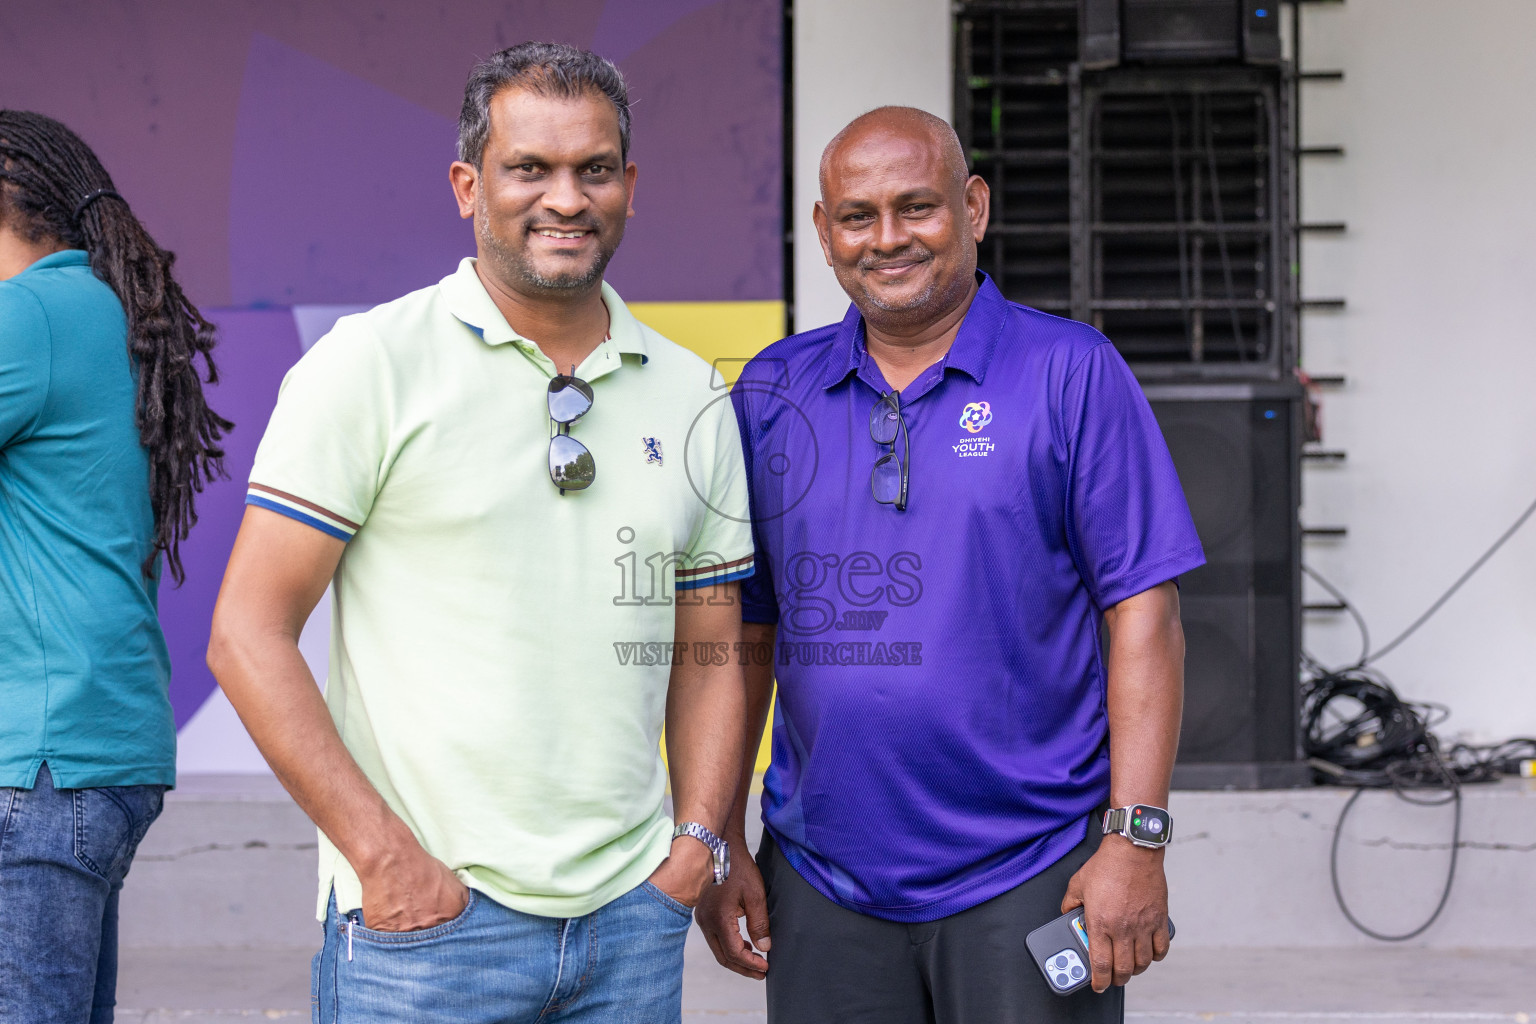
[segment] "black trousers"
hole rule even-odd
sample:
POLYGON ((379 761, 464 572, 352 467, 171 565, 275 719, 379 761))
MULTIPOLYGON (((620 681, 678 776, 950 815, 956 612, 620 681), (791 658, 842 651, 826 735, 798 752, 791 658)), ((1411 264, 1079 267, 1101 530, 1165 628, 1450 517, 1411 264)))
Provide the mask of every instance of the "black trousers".
POLYGON ((1123 988, 1112 987, 1100 996, 1085 988, 1065 998, 1054 994, 1028 955, 1023 936, 1058 916, 1069 879, 1097 848, 1101 836, 1091 821, 1087 838, 1054 865, 1019 886, 984 903, 933 922, 905 925, 850 911, 828 900, 801 878, 766 833, 756 859, 766 884, 772 944, 767 982, 768 1024, 1122 1024, 1124 1011, 1123 988))

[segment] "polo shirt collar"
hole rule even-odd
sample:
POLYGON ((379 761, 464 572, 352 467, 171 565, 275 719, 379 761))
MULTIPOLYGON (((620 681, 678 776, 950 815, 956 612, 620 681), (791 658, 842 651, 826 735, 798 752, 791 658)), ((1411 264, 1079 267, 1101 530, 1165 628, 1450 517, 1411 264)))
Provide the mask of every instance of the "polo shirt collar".
MULTIPOLYGON (((524 348, 536 348, 535 343, 518 335, 509 324, 481 282, 475 269, 476 258, 466 256, 454 273, 440 282, 440 287, 451 314, 477 332, 485 343, 494 346, 513 342, 524 348)), ((617 353, 637 355, 643 364, 649 361, 649 355, 641 326, 615 290, 604 281, 601 285, 601 296, 609 316, 609 343, 617 353)))
MULTIPOLYGON (((944 367, 961 371, 981 384, 1006 321, 1009 304, 985 272, 977 270, 978 289, 964 317, 954 342, 943 360, 944 367)), ((824 389, 835 387, 861 367, 866 356, 866 337, 864 321, 856 306, 851 305, 839 325, 827 358, 826 370, 822 383, 824 389)))

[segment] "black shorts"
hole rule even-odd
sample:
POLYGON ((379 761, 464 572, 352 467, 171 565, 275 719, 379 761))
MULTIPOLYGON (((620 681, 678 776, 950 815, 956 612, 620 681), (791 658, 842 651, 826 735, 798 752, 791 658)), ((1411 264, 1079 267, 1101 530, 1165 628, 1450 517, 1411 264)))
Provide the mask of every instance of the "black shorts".
POLYGON ((1026 933, 1058 916, 1069 879, 1095 851, 1102 837, 1091 820, 1087 838, 1051 867, 1013 889, 979 905, 933 922, 910 924, 887 921, 848 910, 825 898, 800 877, 766 832, 756 859, 765 881, 772 942, 767 979, 768 1024, 1122 1024, 1124 1012, 1123 988, 1113 986, 1100 996, 1087 987, 1068 997, 1055 996, 1025 949, 1026 933))

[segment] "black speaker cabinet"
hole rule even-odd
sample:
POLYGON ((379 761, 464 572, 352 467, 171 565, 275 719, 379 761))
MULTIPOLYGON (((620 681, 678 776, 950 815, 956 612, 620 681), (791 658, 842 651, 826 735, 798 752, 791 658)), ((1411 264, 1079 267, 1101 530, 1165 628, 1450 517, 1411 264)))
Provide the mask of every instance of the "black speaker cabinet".
POLYGON ((1085 68, 1100 69, 1126 61, 1146 63, 1246 61, 1250 63, 1275 63, 1281 59, 1279 4, 1273 0, 1079 0, 1081 59, 1085 68))
POLYGON ((1298 737, 1301 606, 1298 520, 1302 398, 1300 386, 1293 381, 1143 385, 1169 447, 1206 554, 1206 565, 1180 578, 1180 603, 1186 643, 1184 718, 1174 779, 1176 789, 1267 788, 1307 784, 1308 774, 1299 757, 1298 737))

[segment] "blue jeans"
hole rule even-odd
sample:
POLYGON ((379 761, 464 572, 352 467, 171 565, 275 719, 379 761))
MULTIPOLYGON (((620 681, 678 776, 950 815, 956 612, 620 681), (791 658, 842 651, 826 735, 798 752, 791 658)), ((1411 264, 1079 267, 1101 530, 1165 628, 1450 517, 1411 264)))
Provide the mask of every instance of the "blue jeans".
POLYGON ((459 917, 427 930, 401 933, 376 932, 365 927, 360 912, 339 915, 333 895, 327 914, 324 945, 311 964, 314 1024, 427 1024, 676 1024, 680 1023, 683 951, 692 911, 647 882, 582 918, 558 919, 518 913, 474 891, 459 917))
POLYGON ((139 842, 162 809, 165 787, 156 785, 55 790, 50 771, 44 764, 32 789, 0 788, 0 1021, 12 1024, 112 1024, 115 1000, 119 893, 139 842))

